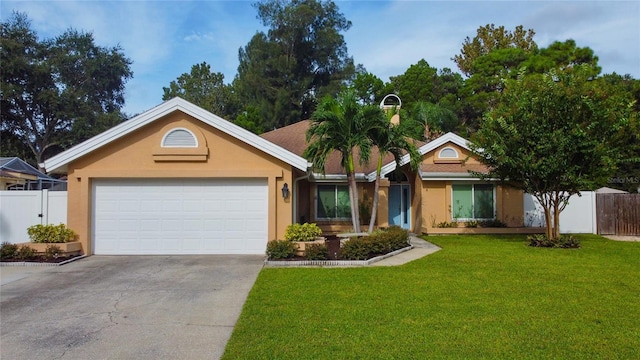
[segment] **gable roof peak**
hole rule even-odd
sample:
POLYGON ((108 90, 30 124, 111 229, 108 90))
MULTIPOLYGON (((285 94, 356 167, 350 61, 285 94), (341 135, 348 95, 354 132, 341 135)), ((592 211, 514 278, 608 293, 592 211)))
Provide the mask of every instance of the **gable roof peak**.
POLYGON ((140 128, 176 111, 180 111, 231 136, 283 161, 300 170, 306 171, 309 163, 303 158, 254 134, 247 130, 220 117, 190 102, 179 97, 175 97, 156 106, 93 137, 45 161, 43 166, 49 172, 65 172, 69 163, 98 149, 140 128))

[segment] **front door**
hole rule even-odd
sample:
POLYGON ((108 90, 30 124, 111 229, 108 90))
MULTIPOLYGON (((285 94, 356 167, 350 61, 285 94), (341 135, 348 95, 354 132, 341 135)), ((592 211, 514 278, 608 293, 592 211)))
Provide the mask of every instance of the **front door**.
POLYGON ((391 184, 389 188, 388 212, 389 216, 389 225, 396 225, 406 229, 410 228, 410 184, 391 184))

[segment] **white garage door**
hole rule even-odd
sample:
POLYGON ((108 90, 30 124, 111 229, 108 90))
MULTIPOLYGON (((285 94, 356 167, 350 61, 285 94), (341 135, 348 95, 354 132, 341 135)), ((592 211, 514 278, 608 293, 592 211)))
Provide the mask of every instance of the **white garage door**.
POLYGON ((95 180, 93 187, 93 244, 94 254, 113 255, 176 254, 265 254, 268 232, 268 191, 266 179, 169 179, 165 180, 145 179, 118 179, 114 180, 95 180))

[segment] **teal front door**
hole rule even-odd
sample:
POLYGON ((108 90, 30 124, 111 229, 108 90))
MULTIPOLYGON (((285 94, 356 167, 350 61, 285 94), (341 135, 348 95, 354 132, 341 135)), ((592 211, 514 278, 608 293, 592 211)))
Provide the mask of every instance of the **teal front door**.
POLYGON ((410 229, 410 188, 409 184, 391 184, 389 188, 388 212, 389 218, 389 226, 396 225, 406 229, 410 229))

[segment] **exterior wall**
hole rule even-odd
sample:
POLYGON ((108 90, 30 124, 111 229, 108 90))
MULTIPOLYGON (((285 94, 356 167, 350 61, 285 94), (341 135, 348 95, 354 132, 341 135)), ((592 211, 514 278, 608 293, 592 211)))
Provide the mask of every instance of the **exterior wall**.
POLYGON ((68 226, 77 232, 85 254, 91 254, 92 183, 94 179, 105 178, 266 178, 269 187, 268 232, 269 240, 283 237, 286 227, 292 222, 292 195, 283 200, 281 189, 286 182, 290 188, 293 180, 291 166, 181 112, 177 111, 147 125, 123 138, 113 142, 69 164, 68 169, 68 226), (165 132, 175 127, 186 128, 196 135, 199 145, 197 149, 184 149, 170 150, 159 148, 165 132))
POLYGON ((379 188, 378 192, 379 198, 379 204, 377 212, 377 221, 376 225, 379 227, 389 227, 389 220, 388 222, 389 215, 388 207, 389 193, 389 189, 390 183, 388 179, 381 179, 379 188))
POLYGON ((496 186, 496 204, 497 218, 505 223, 509 227, 520 227, 524 226, 524 210, 523 191, 506 186, 496 186))
MULTIPOLYGON (((422 193, 422 232, 431 233, 439 231, 437 224, 444 222, 452 222, 453 220, 451 213, 452 189, 452 185, 455 181, 422 181, 423 186, 422 193)), ((512 188, 504 186, 496 185, 495 190, 495 199, 496 219, 502 221, 509 227, 524 227, 524 210, 523 195, 522 191, 512 188)), ((460 222, 458 229, 465 227, 460 222)), ((461 230, 458 231, 449 229, 454 232, 465 232, 461 230)))
POLYGON ((422 232, 429 232, 428 229, 434 228, 438 223, 451 221, 449 211, 448 211, 450 203, 450 191, 451 191, 449 182, 443 181, 423 181, 422 184, 422 232))
MULTIPOLYGON (((417 178, 416 187, 421 189, 421 203, 418 207, 422 210, 420 228, 414 227, 414 231, 419 232, 432 233, 441 231, 443 228, 438 228, 437 224, 444 222, 453 222, 451 211, 452 205, 452 185, 458 180, 428 180, 422 181, 417 178)), ((502 221, 509 227, 524 227, 524 209, 522 191, 495 184, 495 205, 496 219, 502 221)), ((422 163, 427 165, 438 164, 459 164, 463 162, 467 165, 480 165, 481 163, 470 151, 452 143, 447 143, 423 156, 422 163), (439 158, 440 151, 447 147, 455 149, 458 153, 458 159, 439 158)), ((458 228, 444 228, 446 233, 465 233, 464 226, 460 222, 458 228)), ((463 180, 462 176, 467 174, 460 172, 462 182, 469 183, 478 182, 471 180, 463 180)))

